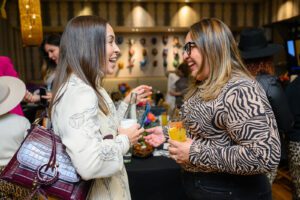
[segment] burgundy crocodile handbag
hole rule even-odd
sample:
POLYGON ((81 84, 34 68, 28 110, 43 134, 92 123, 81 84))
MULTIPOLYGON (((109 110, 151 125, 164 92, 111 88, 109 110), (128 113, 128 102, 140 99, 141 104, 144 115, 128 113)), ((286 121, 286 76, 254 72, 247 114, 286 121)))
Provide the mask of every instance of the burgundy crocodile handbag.
POLYGON ((27 136, 18 150, 2 172, 0 178, 6 181, 28 188, 32 189, 32 194, 27 198, 29 199, 37 193, 45 197, 50 196, 66 200, 83 200, 87 197, 92 181, 84 181, 77 173, 59 137, 51 130, 46 129, 38 125, 33 125, 29 131, 27 136))

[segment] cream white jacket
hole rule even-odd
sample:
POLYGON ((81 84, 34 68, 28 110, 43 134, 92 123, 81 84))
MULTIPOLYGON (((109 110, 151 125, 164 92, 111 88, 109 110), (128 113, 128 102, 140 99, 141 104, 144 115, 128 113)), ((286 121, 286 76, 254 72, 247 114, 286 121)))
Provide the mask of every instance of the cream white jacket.
POLYGON ((100 87, 99 92, 104 96, 111 113, 107 116, 99 109, 97 96, 91 87, 86 84, 75 75, 72 75, 67 83, 59 92, 64 95, 55 106, 52 112, 52 118, 53 128, 56 134, 60 136, 73 163, 79 175, 86 180, 94 179, 95 180, 89 195, 89 200, 127 200, 131 199, 130 194, 127 175, 123 162, 123 155, 128 151, 130 144, 127 136, 117 134, 117 129, 120 121, 123 117, 128 105, 122 101, 117 111, 110 97, 104 89, 100 87), (113 135, 113 139, 104 139, 105 135, 113 135))
POLYGON ((10 160, 14 155, 20 146, 27 134, 27 131, 30 127, 30 122, 24 117, 14 114, 7 113, 7 114, 0 116, 0 167, 2 166, 6 166, 10 160))

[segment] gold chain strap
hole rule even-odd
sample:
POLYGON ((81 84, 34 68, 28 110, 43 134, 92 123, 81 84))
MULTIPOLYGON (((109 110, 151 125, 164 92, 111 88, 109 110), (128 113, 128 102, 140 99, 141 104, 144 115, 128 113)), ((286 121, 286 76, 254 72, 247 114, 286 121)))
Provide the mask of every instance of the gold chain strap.
MULTIPOLYGON (((31 192, 30 190, 19 186, 5 181, 0 179, 0 199, 7 200, 23 199, 28 196, 31 192)), ((0 173, 4 170, 5 166, 0 166, 0 173)), ((36 200, 38 199, 36 196, 32 199, 36 200)))

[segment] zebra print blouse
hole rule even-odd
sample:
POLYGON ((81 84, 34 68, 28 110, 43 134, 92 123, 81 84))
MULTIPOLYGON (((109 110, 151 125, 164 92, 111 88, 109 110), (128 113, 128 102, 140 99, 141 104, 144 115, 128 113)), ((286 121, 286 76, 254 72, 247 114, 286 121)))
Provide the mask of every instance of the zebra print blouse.
POLYGON ((191 146, 189 158, 190 163, 182 166, 185 170, 195 172, 222 172, 245 175, 264 173, 276 169, 280 159, 280 141, 276 121, 272 110, 265 93, 261 86, 254 80, 245 78, 237 80, 231 79, 223 88, 220 94, 216 99, 209 101, 202 101, 199 95, 199 88, 194 96, 187 100, 182 107, 181 111, 182 117, 186 125, 189 137, 194 140, 191 146))

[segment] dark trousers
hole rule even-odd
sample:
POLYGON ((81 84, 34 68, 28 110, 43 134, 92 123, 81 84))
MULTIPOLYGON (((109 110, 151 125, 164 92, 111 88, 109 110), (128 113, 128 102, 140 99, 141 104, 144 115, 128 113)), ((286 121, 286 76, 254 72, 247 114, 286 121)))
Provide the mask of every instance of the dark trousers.
POLYGON ((272 192, 270 184, 267 177, 261 174, 259 175, 244 176, 240 175, 235 175, 224 173, 203 173, 199 172, 197 173, 187 172, 182 170, 182 176, 183 186, 187 196, 189 200, 272 200, 272 192))

